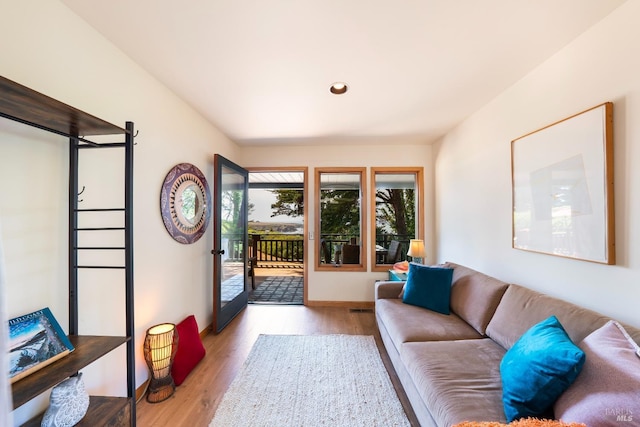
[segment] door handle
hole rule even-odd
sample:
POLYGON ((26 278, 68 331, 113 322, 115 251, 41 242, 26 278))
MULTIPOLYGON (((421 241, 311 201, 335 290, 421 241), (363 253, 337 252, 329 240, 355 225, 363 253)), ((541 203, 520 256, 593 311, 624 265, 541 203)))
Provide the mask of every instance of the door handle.
POLYGON ((225 250, 224 249, 222 250, 215 250, 215 249, 211 251, 211 254, 216 255, 221 255, 225 254, 225 250))

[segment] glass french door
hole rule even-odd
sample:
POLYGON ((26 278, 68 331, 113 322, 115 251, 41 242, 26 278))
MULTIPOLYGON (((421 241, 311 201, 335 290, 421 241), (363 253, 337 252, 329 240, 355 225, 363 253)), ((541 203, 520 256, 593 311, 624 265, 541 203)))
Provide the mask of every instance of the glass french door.
POLYGON ((214 256, 214 268, 213 317, 214 331, 219 332, 239 313, 248 305, 248 221, 248 171, 216 153, 214 161, 214 248, 211 252, 214 256))

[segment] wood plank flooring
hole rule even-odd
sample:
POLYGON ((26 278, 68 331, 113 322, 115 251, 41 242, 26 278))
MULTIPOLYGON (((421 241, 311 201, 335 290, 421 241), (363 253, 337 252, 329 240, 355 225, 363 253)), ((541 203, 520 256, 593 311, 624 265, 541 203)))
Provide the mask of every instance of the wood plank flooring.
POLYGON ((137 425, 141 427, 179 426, 200 427, 208 426, 223 395, 245 361, 251 348, 260 334, 295 334, 299 335, 332 334, 374 335, 384 361, 402 403, 413 426, 419 425, 408 403, 386 353, 383 349, 372 312, 363 312, 351 311, 346 307, 318 307, 267 305, 250 305, 219 335, 209 334, 202 340, 207 352, 205 358, 167 401, 151 405, 143 399, 137 404, 137 425))

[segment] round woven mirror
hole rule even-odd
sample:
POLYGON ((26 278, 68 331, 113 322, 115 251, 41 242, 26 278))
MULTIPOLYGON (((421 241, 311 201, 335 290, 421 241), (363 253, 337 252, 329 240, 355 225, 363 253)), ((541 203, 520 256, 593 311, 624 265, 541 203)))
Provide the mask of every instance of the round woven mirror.
POLYGON ((163 222, 170 235, 177 241, 184 244, 194 243, 203 235, 210 221, 211 213, 211 195, 206 179, 200 170, 194 165, 187 163, 182 163, 173 167, 165 178, 161 191, 160 204, 163 222))

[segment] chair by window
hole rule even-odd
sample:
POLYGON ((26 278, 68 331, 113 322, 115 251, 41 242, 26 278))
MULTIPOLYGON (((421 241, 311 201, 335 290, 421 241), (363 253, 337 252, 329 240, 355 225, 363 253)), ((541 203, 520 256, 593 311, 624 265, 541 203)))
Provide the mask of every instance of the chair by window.
POLYGON ((324 263, 327 264, 331 264, 331 253, 329 250, 327 243, 325 239, 321 239, 320 243, 321 245, 321 257, 324 258, 324 263))
POLYGON ((394 264, 399 261, 401 254, 401 247, 400 242, 396 240, 392 240, 390 244, 387 252, 386 263, 389 264, 394 264))
POLYGON ((248 261, 248 274, 251 280, 252 288, 254 290, 256 289, 255 276, 255 269, 257 266, 257 257, 250 257, 248 261))
POLYGON ((344 244, 342 248, 342 264, 360 264, 360 245, 344 244))

